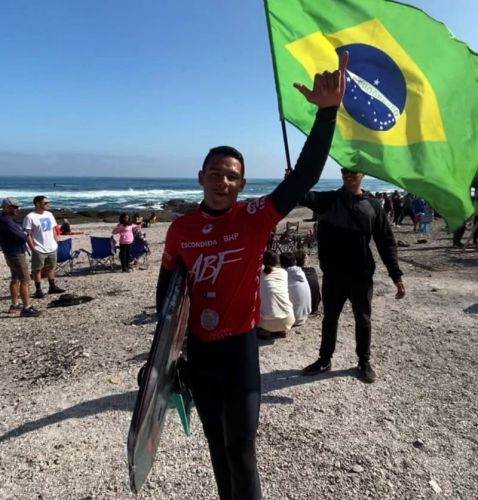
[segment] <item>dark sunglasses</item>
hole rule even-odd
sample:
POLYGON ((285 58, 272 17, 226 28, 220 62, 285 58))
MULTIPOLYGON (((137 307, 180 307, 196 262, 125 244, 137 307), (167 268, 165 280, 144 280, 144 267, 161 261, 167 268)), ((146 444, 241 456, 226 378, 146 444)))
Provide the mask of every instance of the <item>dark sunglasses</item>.
POLYGON ((341 171, 341 172, 343 175, 348 174, 359 174, 359 172, 357 172, 350 170, 342 168, 341 171))

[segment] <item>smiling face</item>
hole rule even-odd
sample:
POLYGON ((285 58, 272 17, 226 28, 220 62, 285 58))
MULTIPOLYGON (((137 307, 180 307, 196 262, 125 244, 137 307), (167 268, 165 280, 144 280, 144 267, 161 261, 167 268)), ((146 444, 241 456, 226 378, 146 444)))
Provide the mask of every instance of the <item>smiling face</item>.
POLYGON ((361 182, 365 174, 359 172, 355 172, 345 169, 341 169, 344 187, 349 191, 353 193, 357 193, 361 191, 361 182))
POLYGON ((210 208, 214 210, 226 210, 232 207, 236 201, 240 192, 244 189, 246 181, 243 177, 243 168, 241 162, 235 158, 228 156, 220 156, 216 155, 209 158, 203 170, 199 171, 198 178, 200 185, 203 186, 205 204, 210 208))

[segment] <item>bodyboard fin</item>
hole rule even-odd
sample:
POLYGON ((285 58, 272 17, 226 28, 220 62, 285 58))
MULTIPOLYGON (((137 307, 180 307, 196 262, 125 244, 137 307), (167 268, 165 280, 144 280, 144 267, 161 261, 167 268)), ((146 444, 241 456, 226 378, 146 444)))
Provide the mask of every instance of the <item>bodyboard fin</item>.
POLYGON ((189 437, 191 433, 190 420, 190 406, 187 402, 183 396, 183 394, 174 391, 171 395, 171 401, 174 405, 176 409, 182 425, 183 430, 186 436, 189 437))

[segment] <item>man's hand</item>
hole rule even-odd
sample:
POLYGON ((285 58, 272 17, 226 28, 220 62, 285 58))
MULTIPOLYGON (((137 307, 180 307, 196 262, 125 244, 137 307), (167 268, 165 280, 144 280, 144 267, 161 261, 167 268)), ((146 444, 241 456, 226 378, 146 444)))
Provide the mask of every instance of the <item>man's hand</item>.
POLYGON ((402 299, 405 295, 405 287, 403 282, 401 281, 395 283, 396 289, 397 287, 397 292, 395 296, 396 299, 402 299))
POLYGON ((344 95, 346 85, 345 80, 346 70, 349 58, 349 54, 346 50, 342 55, 340 60, 339 69, 331 73, 326 71, 322 74, 315 74, 313 89, 309 90, 305 85, 298 83, 294 83, 294 87, 302 93, 307 100, 309 102, 323 108, 339 106, 344 95))

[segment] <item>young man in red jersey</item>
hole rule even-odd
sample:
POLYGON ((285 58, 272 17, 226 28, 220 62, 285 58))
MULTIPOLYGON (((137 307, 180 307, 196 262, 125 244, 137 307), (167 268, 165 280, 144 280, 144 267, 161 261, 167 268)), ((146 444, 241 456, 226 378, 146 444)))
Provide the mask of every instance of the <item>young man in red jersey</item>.
POLYGON ((256 461, 255 440, 259 416, 260 394, 260 377, 257 339, 255 329, 260 313, 258 291, 262 257, 271 229, 293 209, 304 194, 318 181, 327 158, 335 127, 336 113, 344 94, 348 52, 341 58, 339 70, 316 75, 312 91, 299 84, 294 85, 308 101, 320 108, 295 168, 269 195, 250 202, 237 202, 238 195, 246 185, 244 160, 240 152, 226 145, 210 150, 197 177, 204 190, 204 198, 199 208, 175 220, 168 231, 157 288, 157 308, 159 312, 175 267, 180 259, 191 275, 188 329, 188 362, 193 396, 209 446, 212 463, 220 498, 235 500, 257 500, 262 497, 256 461))

